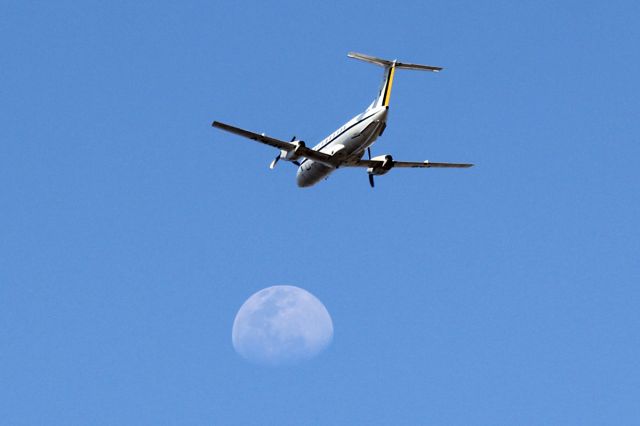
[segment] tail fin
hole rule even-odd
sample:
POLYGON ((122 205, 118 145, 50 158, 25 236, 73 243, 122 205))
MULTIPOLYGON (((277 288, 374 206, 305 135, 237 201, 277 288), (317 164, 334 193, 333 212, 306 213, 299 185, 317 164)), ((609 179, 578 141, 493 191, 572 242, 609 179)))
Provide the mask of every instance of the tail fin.
POLYGON ((396 60, 388 60, 354 52, 349 52, 348 57, 360 60, 382 66, 385 68, 383 81, 378 95, 371 107, 377 107, 381 106, 388 107, 395 70, 396 68, 400 68, 436 72, 440 71, 444 68, 433 66, 399 62, 396 60))

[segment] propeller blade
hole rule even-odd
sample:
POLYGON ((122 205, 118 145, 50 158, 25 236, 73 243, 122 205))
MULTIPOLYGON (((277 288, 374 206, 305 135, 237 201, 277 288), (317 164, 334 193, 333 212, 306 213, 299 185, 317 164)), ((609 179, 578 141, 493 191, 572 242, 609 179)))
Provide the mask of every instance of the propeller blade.
POLYGON ((296 140, 296 136, 294 135, 291 140, 290 142, 294 142, 296 140))
POLYGON ((274 169, 280 158, 280 154, 277 155, 274 160, 270 163, 269 167, 272 171, 274 169))
MULTIPOLYGON (((369 181, 371 188, 374 188, 375 186, 374 181, 374 177, 371 173, 367 176, 369 177, 369 181)), ((371 154, 370 147, 367 147, 368 159, 371 160, 371 154)))

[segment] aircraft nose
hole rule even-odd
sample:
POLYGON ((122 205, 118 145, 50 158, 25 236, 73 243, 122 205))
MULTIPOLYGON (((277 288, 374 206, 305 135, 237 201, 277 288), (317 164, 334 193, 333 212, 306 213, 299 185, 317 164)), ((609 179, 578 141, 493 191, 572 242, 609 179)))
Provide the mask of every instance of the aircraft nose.
POLYGON ((303 173, 299 173, 296 178, 296 182, 298 187, 307 187, 311 186, 311 182, 309 180, 303 173))
POLYGON ((297 172, 296 179, 297 186, 302 188, 311 186, 315 183, 308 173, 305 173, 302 168, 303 167, 299 167, 297 172))

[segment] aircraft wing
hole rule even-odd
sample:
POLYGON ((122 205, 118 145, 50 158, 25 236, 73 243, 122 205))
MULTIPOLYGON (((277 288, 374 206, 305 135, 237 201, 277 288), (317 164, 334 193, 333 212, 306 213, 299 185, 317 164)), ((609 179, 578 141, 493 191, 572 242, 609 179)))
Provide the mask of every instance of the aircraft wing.
MULTIPOLYGON (((409 162, 392 160, 392 167, 407 168, 465 168, 472 167, 474 164, 462 163, 454 163, 432 162, 428 161, 420 162, 409 162)), ((384 160, 360 160, 341 165, 343 167, 355 167, 372 168, 379 167, 383 164, 384 160)))
POLYGON ((216 121, 213 121, 212 126, 247 138, 288 152, 295 150, 297 155, 332 166, 334 166, 335 160, 334 162, 331 155, 314 150, 305 146, 284 141, 261 134, 256 133, 216 121))

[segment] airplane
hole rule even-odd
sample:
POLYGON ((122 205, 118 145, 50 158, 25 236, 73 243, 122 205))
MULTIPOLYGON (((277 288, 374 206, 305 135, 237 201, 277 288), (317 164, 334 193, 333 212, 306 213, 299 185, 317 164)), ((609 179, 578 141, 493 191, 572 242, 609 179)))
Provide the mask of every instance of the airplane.
POLYGON ((338 168, 351 167, 367 168, 370 186, 374 188, 374 177, 386 174, 393 168, 468 168, 474 165, 465 163, 417 162, 397 161, 389 154, 372 157, 370 147, 385 130, 393 81, 396 69, 405 69, 438 72, 444 68, 434 66, 415 64, 383 59, 355 52, 348 52, 349 57, 384 67, 383 80, 377 96, 365 111, 355 116, 312 148, 307 147, 304 141, 297 140, 295 136, 289 142, 246 130, 213 120, 212 126, 279 149, 279 153, 270 164, 270 169, 274 169, 279 160, 291 162, 298 167, 296 179, 298 187, 309 187, 326 178, 338 168), (366 150, 368 159, 362 159, 366 150))

